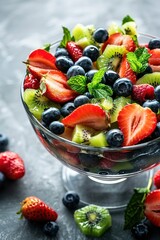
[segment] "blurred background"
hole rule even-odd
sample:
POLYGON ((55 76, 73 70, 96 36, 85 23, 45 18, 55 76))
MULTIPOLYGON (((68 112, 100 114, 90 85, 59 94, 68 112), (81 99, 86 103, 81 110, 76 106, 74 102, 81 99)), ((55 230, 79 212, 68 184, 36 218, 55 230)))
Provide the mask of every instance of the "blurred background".
MULTIPOLYGON (((61 198, 64 193, 61 177, 61 164, 52 157, 40 144, 28 120, 20 99, 20 88, 25 72, 25 65, 21 62, 26 60, 29 53, 36 48, 40 48, 46 43, 51 43, 62 38, 62 26, 72 29, 77 23, 81 23, 85 25, 93 24, 97 27, 106 27, 113 21, 121 25, 121 20, 125 15, 129 15, 136 21, 139 31, 160 37, 160 23, 159 19, 160 13, 158 0, 151 1, 151 0, 140 1, 132 0, 114 0, 110 1, 102 0, 95 1, 91 0, 34 0, 29 0, 25 1, 19 0, 0 0, 0 132, 9 136, 10 142, 10 150, 16 151, 24 158, 26 167, 26 175, 22 180, 15 182, 7 182, 4 187, 0 190, 0 240, 27 240, 46 239, 39 229, 35 226, 29 224, 24 220, 20 221, 16 215, 16 213, 20 207, 19 203, 27 196, 32 195, 42 198, 57 210, 59 214, 58 222, 61 228, 56 239, 65 240, 82 240, 87 239, 79 231, 75 225, 72 214, 67 211, 61 203, 61 198)), ((111 232, 107 234, 109 240, 127 240, 132 239, 130 232, 123 232, 123 212, 113 214, 113 227, 111 232)), ((106 239, 106 235, 105 237, 100 239, 106 239)))

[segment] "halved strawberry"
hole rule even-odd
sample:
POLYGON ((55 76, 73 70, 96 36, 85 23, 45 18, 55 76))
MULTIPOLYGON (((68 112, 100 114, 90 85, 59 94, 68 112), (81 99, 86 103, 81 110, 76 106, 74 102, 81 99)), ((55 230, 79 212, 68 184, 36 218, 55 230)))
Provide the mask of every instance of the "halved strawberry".
POLYGON ((99 105, 87 103, 87 104, 82 105, 77 108, 70 114, 66 117, 62 119, 62 122, 65 126, 74 128, 76 124, 83 124, 83 125, 91 127, 97 130, 102 130, 107 128, 109 124, 109 116, 99 105))
POLYGON ((107 41, 102 44, 101 51, 103 52, 108 44, 115 45, 122 45, 123 38, 123 34, 119 33, 113 33, 115 34, 111 34, 107 40, 107 41))
POLYGON ((70 55, 73 61, 76 62, 81 56, 82 58, 83 53, 83 49, 74 42, 73 41, 69 41, 68 43, 67 41, 66 48, 70 55))
POLYGON ((119 113, 118 118, 118 125, 121 131, 123 132, 124 138, 123 146, 129 146, 134 145, 138 143, 142 140, 147 137, 153 132, 156 127, 157 121, 156 114, 149 108, 144 108, 138 104, 134 103, 124 106, 122 109, 119 113))
POLYGON ((27 62, 29 64, 33 66, 45 69, 57 69, 55 63, 56 59, 52 54, 47 51, 43 49, 37 49, 33 51, 29 54, 29 56, 27 62))
POLYGON ((148 219, 149 219, 152 224, 156 226, 160 227, 160 189, 156 189, 158 190, 154 190, 149 193, 148 194, 146 197, 144 204, 145 208, 144 213, 147 218, 148 219))
POLYGON ((124 55, 121 62, 119 70, 119 75, 122 79, 124 77, 129 79, 132 83, 133 84, 135 84, 137 79, 136 73, 132 70, 128 61, 127 62, 127 58, 126 55, 124 55))
POLYGON ((66 75, 59 71, 55 71, 55 72, 51 74, 49 73, 45 75, 42 77, 40 87, 42 91, 42 95, 43 94, 50 99, 54 101, 59 103, 63 103, 69 101, 73 99, 77 96, 77 93, 69 88, 69 87, 66 83, 66 75), (65 82, 65 84, 62 83, 65 82))
POLYGON ((151 55, 148 62, 149 62, 149 65, 157 65, 155 66, 160 65, 160 49, 152 49, 154 50, 150 50, 149 52, 151 55))
POLYGON ((133 85, 132 95, 132 99, 136 101, 141 104, 147 100, 151 100, 154 99, 155 95, 154 97, 154 87, 152 85, 148 84, 141 84, 137 85, 133 85))

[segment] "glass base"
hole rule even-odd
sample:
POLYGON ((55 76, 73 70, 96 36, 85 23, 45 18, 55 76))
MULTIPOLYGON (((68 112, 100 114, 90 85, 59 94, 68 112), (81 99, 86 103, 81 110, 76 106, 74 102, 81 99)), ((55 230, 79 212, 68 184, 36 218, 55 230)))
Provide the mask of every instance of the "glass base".
POLYGON ((88 175, 81 174, 67 167, 63 166, 62 173, 62 177, 64 185, 64 188, 68 191, 72 190, 78 193, 80 197, 82 204, 86 205, 90 204, 94 204, 105 207, 111 210, 125 208, 129 201, 133 193, 133 188, 143 187, 147 187, 149 179, 153 175, 153 170, 150 170, 137 174, 134 176, 127 178, 118 179, 109 181, 101 178, 97 178, 86 176, 88 175))

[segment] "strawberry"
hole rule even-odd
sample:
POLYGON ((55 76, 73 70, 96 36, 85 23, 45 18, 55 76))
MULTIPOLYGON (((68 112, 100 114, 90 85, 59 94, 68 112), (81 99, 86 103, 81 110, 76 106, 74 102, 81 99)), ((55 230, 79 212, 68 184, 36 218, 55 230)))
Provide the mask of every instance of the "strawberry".
POLYGON ((141 104, 147 100, 151 100, 154 99, 154 87, 152 85, 146 84, 141 84, 137 85, 133 85, 132 95, 132 99, 136 101, 141 104))
POLYGON ((25 173, 25 170, 24 163, 21 157, 16 153, 9 151, 4 152, 0 153, 0 172, 3 172, 4 174, 8 179, 15 180, 19 179, 23 177, 25 173))
POLYGON ((156 189, 158 190, 154 190, 147 194, 144 204, 145 207, 144 212, 145 215, 150 221, 153 225, 160 227, 160 189, 156 189))
POLYGON ((153 182, 156 188, 159 189, 160 189, 160 169, 158 170, 154 173, 153 180, 153 182))
POLYGON ((28 88, 37 89, 38 89, 40 84, 38 79, 33 76, 32 74, 29 74, 25 76, 24 83, 24 90, 28 88))
POLYGON ((123 39, 122 44, 123 45, 126 47, 127 51, 132 52, 134 52, 136 48, 136 45, 131 36, 127 35, 123 35, 123 39))
POLYGON ((29 196, 23 200, 21 204, 21 208, 17 213, 17 214, 21 214, 21 218, 22 217, 24 216, 27 220, 39 222, 55 221, 57 219, 58 215, 56 211, 52 208, 50 207, 44 202, 40 199, 34 196, 29 196))
POLYGON ((108 44, 115 45, 121 45, 123 40, 123 35, 120 33, 113 33, 115 34, 111 34, 107 40, 107 41, 103 43, 101 49, 103 53, 105 49, 108 44))
POLYGON ((140 104, 132 103, 134 104, 129 104, 123 107, 118 116, 118 125, 124 136, 124 140, 123 145, 126 146, 130 146, 136 144, 142 140, 147 137, 153 132, 156 127, 157 121, 156 114, 149 108, 144 108, 139 105, 140 104))
POLYGON ((46 74, 41 80, 41 84, 40 87, 42 91, 42 95, 43 94, 50 99, 54 101, 59 103, 63 103, 73 99, 77 96, 77 93, 75 91, 71 90, 66 81, 67 81, 67 77, 63 73, 59 71, 55 71, 53 74, 53 71, 51 75, 51 73, 46 74))
POLYGON ((149 62, 149 65, 154 65, 155 66, 160 65, 160 49, 151 49, 153 50, 149 50, 149 52, 151 55, 148 62, 149 62))
POLYGON ((28 64, 36 67, 47 69, 57 69, 55 65, 56 58, 50 53, 47 51, 43 49, 37 49, 30 53, 30 54, 27 61, 28 64))
POLYGON ((66 117, 62 119, 62 122, 65 126, 74 128, 76 125, 77 124, 82 124, 90 127, 97 130, 102 130, 107 128, 109 124, 109 116, 99 105, 87 103, 78 107, 71 113, 66 117))
POLYGON ((68 43, 67 41, 66 48, 70 55, 73 61, 76 62, 81 56, 82 58, 83 53, 83 49, 74 42, 73 41, 69 41, 68 43))
POLYGON ((127 60, 126 54, 122 59, 120 66, 119 73, 120 78, 127 78, 133 83, 131 84, 135 84, 137 79, 136 73, 132 70, 128 61, 127 60))

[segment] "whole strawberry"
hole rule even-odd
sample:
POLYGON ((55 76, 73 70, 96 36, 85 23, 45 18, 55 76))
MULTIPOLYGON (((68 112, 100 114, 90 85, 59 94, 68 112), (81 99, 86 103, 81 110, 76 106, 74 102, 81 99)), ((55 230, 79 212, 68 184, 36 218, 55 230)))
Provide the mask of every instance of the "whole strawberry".
POLYGON ((77 45, 76 44, 75 42, 71 41, 69 41, 68 43, 67 41, 66 48, 70 55, 73 61, 76 62, 81 56, 82 58, 83 51, 81 47, 77 45))
POLYGON ((57 219, 58 215, 56 211, 52 208, 50 207, 44 202, 40 199, 34 196, 29 196, 23 200, 21 204, 21 208, 19 212, 17 212, 17 214, 21 214, 21 217, 25 217, 27 220, 39 222, 55 221, 57 219))
POLYGON ((8 179, 15 180, 19 179, 23 177, 25 173, 25 168, 23 159, 16 153, 10 151, 6 151, 1 153, 0 154, 0 172, 2 172, 8 179))
POLYGON ((141 104, 147 100, 150 100, 154 99, 154 87, 152 85, 148 84, 140 84, 138 85, 133 85, 132 98, 134 100, 141 104))
POLYGON ((156 171, 153 177, 153 182, 156 188, 159 189, 160 189, 160 169, 156 171))

